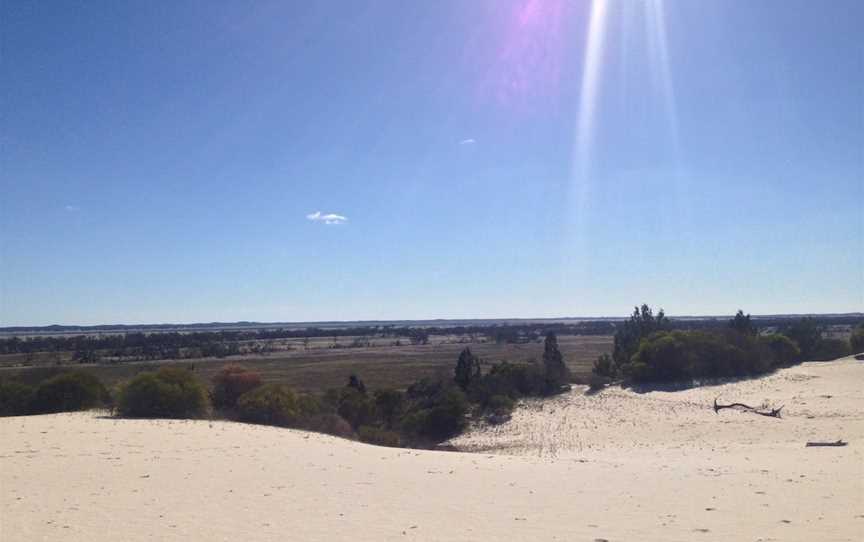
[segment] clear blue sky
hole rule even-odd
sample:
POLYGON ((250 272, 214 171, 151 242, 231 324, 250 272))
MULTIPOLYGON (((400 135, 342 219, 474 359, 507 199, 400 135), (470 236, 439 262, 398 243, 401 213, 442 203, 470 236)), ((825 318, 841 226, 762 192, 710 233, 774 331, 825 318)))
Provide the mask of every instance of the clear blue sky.
POLYGON ((242 2, 4 2, 0 4, 2 42, 2 136, 0 186, 0 325, 74 324, 256 320, 260 321, 625 315, 635 303, 647 302, 674 314, 864 311, 864 2, 795 0, 608 1, 592 3, 562 0, 242 2))

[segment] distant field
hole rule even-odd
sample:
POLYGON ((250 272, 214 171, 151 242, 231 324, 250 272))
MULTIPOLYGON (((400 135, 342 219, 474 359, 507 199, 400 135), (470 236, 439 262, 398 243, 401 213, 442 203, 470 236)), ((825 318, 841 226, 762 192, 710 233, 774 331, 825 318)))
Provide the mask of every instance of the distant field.
MULTIPOLYGON (((35 382, 51 374, 74 368, 85 368, 95 373, 110 386, 127 379, 140 372, 164 365, 193 365, 199 376, 206 381, 226 363, 241 363, 260 372, 265 381, 285 383, 297 389, 319 391, 343 385, 351 373, 357 373, 370 388, 389 387, 404 388, 420 378, 441 375, 450 376, 460 351, 467 346, 485 362, 541 360, 543 347, 542 343, 513 344, 474 343, 436 343, 426 345, 377 345, 355 348, 326 348, 321 341, 308 351, 299 346, 294 350, 264 355, 249 355, 177 361, 128 362, 113 364, 41 366, 37 367, 8 367, 11 358, 4 360, 7 367, 0 368, 0 376, 14 377, 26 382, 35 382)), ((612 336, 583 336, 561 335, 559 339, 559 346, 575 378, 581 380, 589 375, 594 361, 600 354, 612 352, 612 336)), ((56 354, 40 355, 40 362, 49 362, 51 356, 65 360, 68 356, 56 354)))

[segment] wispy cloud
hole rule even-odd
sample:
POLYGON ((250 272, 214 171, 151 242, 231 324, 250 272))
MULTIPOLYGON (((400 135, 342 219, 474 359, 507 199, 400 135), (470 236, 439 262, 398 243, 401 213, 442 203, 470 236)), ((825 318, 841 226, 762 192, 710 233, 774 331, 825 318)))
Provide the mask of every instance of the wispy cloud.
POLYGON ((64 208, 67 212, 76 212, 80 211, 80 207, 73 205, 65 205, 64 208))
POLYGON ((311 221, 316 222, 333 225, 344 224, 349 219, 342 215, 331 213, 324 214, 317 210, 316 212, 306 215, 306 218, 311 221))
POLYGON ((458 145, 472 145, 476 143, 476 140, 473 138, 468 138, 461 140, 458 145))

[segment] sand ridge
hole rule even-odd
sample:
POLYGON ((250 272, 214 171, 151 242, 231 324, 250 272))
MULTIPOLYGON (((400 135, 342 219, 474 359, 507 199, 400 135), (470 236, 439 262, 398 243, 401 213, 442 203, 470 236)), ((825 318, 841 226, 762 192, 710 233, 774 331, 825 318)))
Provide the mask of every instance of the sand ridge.
POLYGON ((613 388, 588 397, 582 388, 546 402, 528 401, 508 425, 476 428, 452 443, 475 454, 382 448, 301 431, 217 421, 115 420, 92 412, 0 419, 0 539, 5 541, 44 540, 696 540, 863 540, 864 534, 864 365, 849 358, 829 363, 807 363, 758 379, 682 391, 637 393, 613 388), (716 415, 709 405, 718 394, 725 400, 768 401, 786 405, 782 421, 728 410, 716 415), (841 438, 850 443, 845 448, 804 448, 806 440, 841 438))

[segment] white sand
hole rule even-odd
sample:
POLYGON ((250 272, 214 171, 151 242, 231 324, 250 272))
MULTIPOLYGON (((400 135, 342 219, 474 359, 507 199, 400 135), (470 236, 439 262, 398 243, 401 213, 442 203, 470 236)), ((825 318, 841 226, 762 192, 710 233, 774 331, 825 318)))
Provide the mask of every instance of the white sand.
POLYGON ((533 401, 504 427, 476 430, 455 441, 464 448, 484 452, 475 454, 385 449, 297 431, 224 422, 140 421, 104 419, 90 413, 0 419, 0 539, 5 542, 41 540, 582 540, 809 540, 864 540, 864 363, 849 360, 806 364, 757 380, 678 392, 637 393, 611 389, 587 398, 580 389, 539 406, 533 401), (785 403, 783 420, 730 411, 714 414, 709 405, 719 393, 724 401, 785 403), (805 441, 840 439, 850 442, 845 448, 804 448, 805 441))

